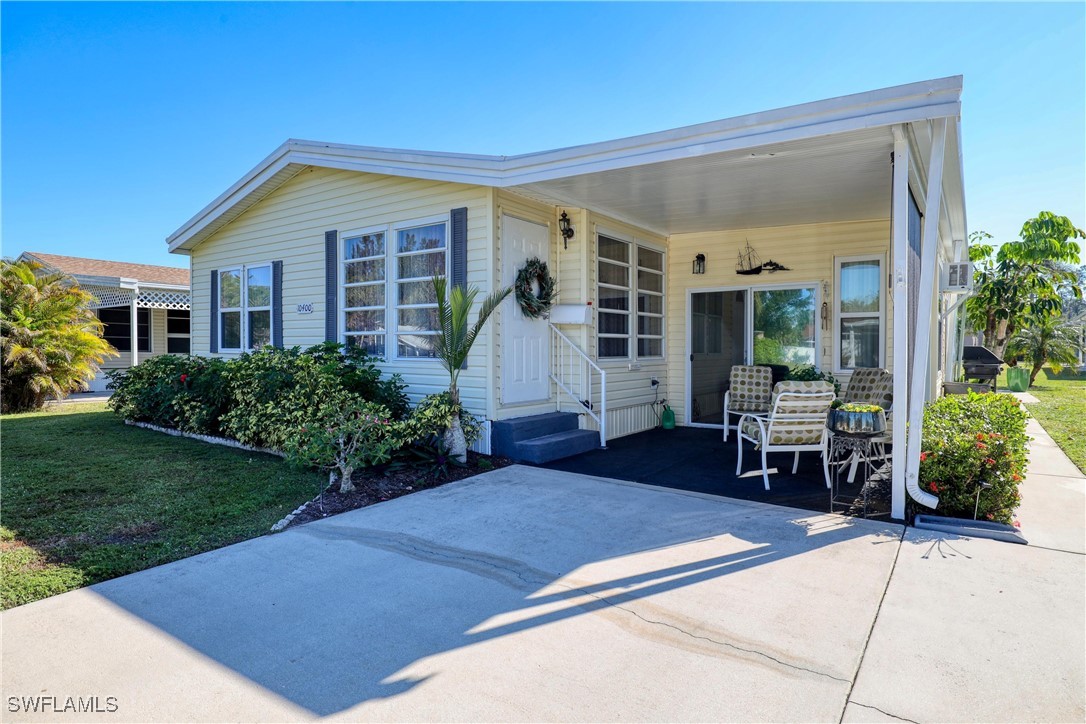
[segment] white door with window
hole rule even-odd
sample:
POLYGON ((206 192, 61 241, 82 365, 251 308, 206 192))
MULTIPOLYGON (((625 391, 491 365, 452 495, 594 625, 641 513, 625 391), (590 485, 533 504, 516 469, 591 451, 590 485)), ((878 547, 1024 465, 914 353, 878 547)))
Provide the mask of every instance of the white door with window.
MULTIPOLYGON (((550 336, 547 322, 542 319, 532 319, 524 315, 514 297, 510 295, 503 303, 501 346, 501 399, 504 405, 544 401, 550 398, 549 364, 550 356, 550 336)), ((502 286, 512 286, 518 272, 529 258, 536 257, 548 262, 549 252, 549 230, 547 226, 523 220, 503 214, 501 221, 502 237, 502 286)))

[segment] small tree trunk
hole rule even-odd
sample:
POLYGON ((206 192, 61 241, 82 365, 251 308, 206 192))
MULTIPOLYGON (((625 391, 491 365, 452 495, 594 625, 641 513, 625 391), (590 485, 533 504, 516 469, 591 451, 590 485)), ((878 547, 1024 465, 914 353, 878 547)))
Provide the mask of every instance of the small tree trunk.
POLYGON ((353 471, 353 467, 350 466, 340 467, 340 480, 339 493, 347 493, 355 490, 352 480, 353 471))
POLYGON ((467 463, 467 448, 466 439, 459 418, 459 413, 455 413, 444 435, 444 443, 449 452, 450 457, 462 464, 467 463))
POLYGON ((1038 361, 1040 362, 1035 361, 1032 368, 1029 380, 1029 386, 1032 387, 1034 383, 1036 378, 1043 366, 1044 360, 1038 361))

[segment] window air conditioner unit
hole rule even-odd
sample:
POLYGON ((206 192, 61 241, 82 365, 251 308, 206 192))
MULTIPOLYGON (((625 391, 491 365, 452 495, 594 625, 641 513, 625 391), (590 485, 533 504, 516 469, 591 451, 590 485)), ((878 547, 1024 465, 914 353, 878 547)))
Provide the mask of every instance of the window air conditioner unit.
POLYGON ((971 292, 973 288, 973 270, 971 262, 953 262, 946 265, 941 272, 940 292, 958 294, 971 292))

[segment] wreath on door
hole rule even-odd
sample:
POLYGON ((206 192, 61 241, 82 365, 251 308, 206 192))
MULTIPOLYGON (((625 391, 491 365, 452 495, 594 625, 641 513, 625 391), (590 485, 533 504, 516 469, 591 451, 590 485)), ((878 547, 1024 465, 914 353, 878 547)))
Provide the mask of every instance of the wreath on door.
POLYGON ((514 284, 515 298, 525 316, 534 319, 543 316, 552 306, 556 292, 556 280, 550 276, 547 263, 536 257, 527 260, 524 267, 519 270, 514 284), (538 293, 535 289, 538 284, 538 293))

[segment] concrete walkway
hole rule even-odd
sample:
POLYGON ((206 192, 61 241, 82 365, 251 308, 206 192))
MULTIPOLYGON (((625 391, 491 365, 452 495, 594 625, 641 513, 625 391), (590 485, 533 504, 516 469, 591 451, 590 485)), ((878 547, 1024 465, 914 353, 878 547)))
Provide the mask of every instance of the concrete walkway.
POLYGON ((1082 721, 1086 715, 1086 556, 1069 544, 1085 525, 1062 484, 1045 484, 1050 454, 1035 455, 1026 490, 1037 499, 1022 514, 1027 537, 1052 523, 1049 548, 953 538, 894 525, 517 466, 170 564, 3 613, 3 694, 6 721, 281 721, 323 718, 368 721, 649 721, 1082 721), (11 697, 56 696, 55 710, 69 697, 115 697, 116 713, 28 714, 10 711, 11 697))

